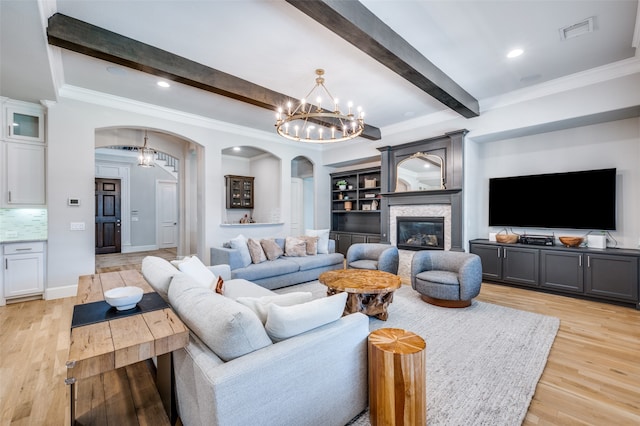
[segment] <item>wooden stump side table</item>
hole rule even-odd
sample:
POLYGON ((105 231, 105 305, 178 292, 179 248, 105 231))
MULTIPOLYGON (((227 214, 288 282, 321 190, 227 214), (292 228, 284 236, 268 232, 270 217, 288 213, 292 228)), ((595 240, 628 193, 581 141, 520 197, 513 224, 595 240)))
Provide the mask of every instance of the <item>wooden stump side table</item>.
POLYGON ((419 336, 406 330, 394 328, 383 328, 371 332, 368 339, 370 420, 372 426, 381 425, 426 426, 426 382, 425 355, 426 342, 419 336))
POLYGON ((396 275, 384 271, 355 269, 339 269, 322 273, 319 277, 319 282, 327 286, 327 296, 347 291, 348 295, 344 315, 356 312, 360 312, 386 321, 388 317, 388 305, 393 301, 393 292, 401 287, 401 279, 396 275))

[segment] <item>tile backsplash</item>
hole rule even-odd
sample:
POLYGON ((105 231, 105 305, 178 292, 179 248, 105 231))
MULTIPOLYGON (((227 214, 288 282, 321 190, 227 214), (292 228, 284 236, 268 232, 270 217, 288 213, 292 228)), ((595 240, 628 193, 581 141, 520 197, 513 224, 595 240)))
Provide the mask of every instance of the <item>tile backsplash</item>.
POLYGON ((47 240, 47 209, 0 209, 0 242, 35 240, 47 240))

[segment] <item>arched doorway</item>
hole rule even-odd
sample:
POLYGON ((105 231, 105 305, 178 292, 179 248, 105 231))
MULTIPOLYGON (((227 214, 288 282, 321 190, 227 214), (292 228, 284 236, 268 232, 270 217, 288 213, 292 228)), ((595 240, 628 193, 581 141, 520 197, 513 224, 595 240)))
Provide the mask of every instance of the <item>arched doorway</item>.
POLYGON ((306 229, 313 229, 315 221, 314 194, 314 167, 312 162, 307 157, 299 156, 294 158, 291 162, 291 235, 303 235, 306 229))

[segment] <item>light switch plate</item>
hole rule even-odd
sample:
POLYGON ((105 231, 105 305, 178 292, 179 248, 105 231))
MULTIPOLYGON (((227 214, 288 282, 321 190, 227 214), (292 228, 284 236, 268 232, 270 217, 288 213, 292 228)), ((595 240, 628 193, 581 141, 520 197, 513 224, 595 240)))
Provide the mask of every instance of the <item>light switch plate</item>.
POLYGON ((85 223, 83 222, 71 222, 70 225, 70 230, 75 231, 84 231, 85 229, 85 223))

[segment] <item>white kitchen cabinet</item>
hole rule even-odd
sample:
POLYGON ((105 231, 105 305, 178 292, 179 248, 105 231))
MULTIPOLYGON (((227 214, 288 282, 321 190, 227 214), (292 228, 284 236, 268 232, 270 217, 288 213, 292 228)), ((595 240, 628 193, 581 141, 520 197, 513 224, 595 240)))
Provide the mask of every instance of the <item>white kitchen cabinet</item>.
POLYGON ((44 248, 44 242, 30 242, 26 243, 17 243, 5 244, 3 248, 3 272, 4 298, 9 299, 19 297, 32 296, 44 293, 44 279, 45 271, 44 248))
POLYGON ((3 203, 4 207, 30 206, 37 205, 42 206, 46 204, 45 189, 46 146, 38 144, 11 142, 3 142, 4 154, 5 186, 4 190, 3 203))
POLYGON ((45 112, 44 108, 36 104, 32 104, 18 101, 9 100, 4 103, 4 129, 3 134, 5 140, 34 142, 45 143, 45 112))

